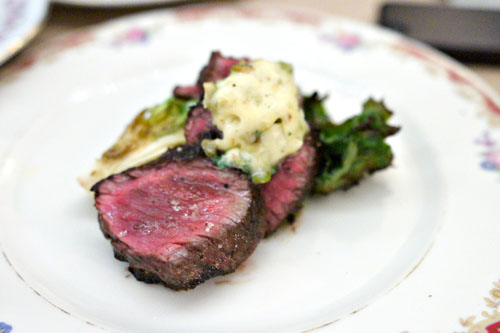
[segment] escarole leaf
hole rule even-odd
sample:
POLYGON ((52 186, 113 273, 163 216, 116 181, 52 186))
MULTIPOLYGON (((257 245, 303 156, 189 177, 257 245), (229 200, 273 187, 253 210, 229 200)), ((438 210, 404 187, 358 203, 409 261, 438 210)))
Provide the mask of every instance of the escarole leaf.
POLYGON ((146 163, 158 157, 167 149, 185 143, 184 131, 183 129, 190 108, 198 102, 195 100, 187 100, 171 97, 162 103, 152 107, 144 109, 133 120, 118 139, 96 162, 91 172, 77 179, 84 188, 88 189, 98 181, 112 174, 120 172, 126 169, 146 163))
POLYGON ((358 183, 366 175, 385 168, 391 164, 393 157, 392 149, 383 139, 398 132, 399 128, 388 125, 387 122, 392 115, 391 111, 387 109, 383 103, 370 99, 364 103, 361 114, 352 117, 340 124, 335 124, 327 120, 328 117, 322 105, 322 100, 315 94, 309 97, 304 98, 304 109, 306 116, 311 125, 319 130, 320 150, 320 169, 314 187, 316 193, 327 193, 341 189, 346 189, 358 183))
POLYGON ((124 132, 114 145, 103 154, 102 159, 107 160, 114 160, 119 159, 149 142, 183 129, 190 106, 194 105, 195 101, 188 101, 173 97, 160 104, 146 109, 139 113, 127 127, 124 132))
POLYGON ((309 96, 303 96, 303 105, 305 116, 306 121, 314 128, 319 128, 330 123, 330 120, 323 103, 326 97, 320 98, 316 92, 309 96))

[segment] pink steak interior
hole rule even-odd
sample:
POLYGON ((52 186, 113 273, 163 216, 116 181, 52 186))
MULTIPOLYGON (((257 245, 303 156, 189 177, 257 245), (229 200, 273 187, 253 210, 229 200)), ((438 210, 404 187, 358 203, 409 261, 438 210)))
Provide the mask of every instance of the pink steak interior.
POLYGON ((142 253, 159 255, 167 259, 185 244, 195 242, 199 239, 212 238, 224 231, 225 226, 232 225, 241 221, 251 205, 251 194, 248 181, 238 173, 228 170, 219 170, 205 160, 198 160, 187 162, 170 162, 165 167, 146 170, 137 169, 126 175, 116 175, 111 182, 107 182, 100 187, 100 194, 95 202, 109 230, 132 249, 142 253))

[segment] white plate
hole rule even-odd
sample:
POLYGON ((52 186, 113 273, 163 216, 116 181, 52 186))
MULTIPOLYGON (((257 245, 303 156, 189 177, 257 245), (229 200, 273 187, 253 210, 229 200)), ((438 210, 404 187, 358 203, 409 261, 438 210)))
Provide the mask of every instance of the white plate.
MULTIPOLYGON (((90 7, 132 7, 153 5, 167 3, 179 2, 179 0, 52 0, 53 2, 58 3, 72 5, 90 7)), ((188 1, 190 0, 183 0, 188 1)))
POLYGON ((0 65, 6 61, 15 54, 29 42, 37 33, 47 13, 48 7, 48 0, 2 0, 0 3, 0 65))
POLYGON ((500 247, 497 219, 500 163, 499 98, 495 92, 462 66, 435 52, 395 34, 377 28, 298 9, 240 5, 229 7, 198 7, 148 13, 112 22, 71 36, 54 43, 41 54, 26 54, 1 74, 0 99, 1 149, 5 152, 0 171, 0 239, 5 258, 0 258, 0 264, 14 271, 0 270, 0 321, 22 333, 37 330, 77 331, 178 332, 254 332, 305 331, 315 328, 335 332, 442 332, 463 331, 500 321, 497 309, 500 285, 491 286, 500 276, 500 267, 494 264, 500 247), (402 125, 402 131, 390 140, 396 156, 393 167, 377 174, 350 191, 308 201, 294 228, 284 228, 262 243, 238 272, 208 281, 189 292, 179 292, 135 281, 126 271, 126 265, 113 259, 111 248, 99 230, 91 198, 77 184, 75 179, 116 137, 139 109, 163 100, 175 84, 192 83, 211 50, 217 49, 229 55, 286 60, 294 65, 298 83, 307 93, 316 90, 330 95, 328 106, 334 120, 359 112, 362 101, 370 95, 382 98, 396 114, 391 123, 402 125))

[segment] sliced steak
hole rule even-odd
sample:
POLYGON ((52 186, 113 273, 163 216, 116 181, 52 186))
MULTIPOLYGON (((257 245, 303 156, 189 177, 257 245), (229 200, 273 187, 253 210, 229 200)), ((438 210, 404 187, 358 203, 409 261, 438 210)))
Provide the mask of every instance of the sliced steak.
MULTIPOLYGON (((317 162, 316 143, 313 135, 309 135, 306 139, 303 146, 297 153, 284 159, 278 166, 278 171, 269 182, 260 186, 264 203, 264 213, 267 224, 266 234, 270 233, 276 229, 285 218, 301 208, 301 203, 313 186, 317 162)), ((207 82, 213 82, 224 78, 228 76, 232 67, 242 61, 248 61, 248 59, 239 59, 223 57, 219 52, 213 52, 208 65, 204 67, 200 74, 197 84, 193 86, 176 88, 174 95, 182 93, 189 98, 200 98, 203 94, 202 83, 207 82)), ((185 128, 185 135, 188 143, 193 144, 201 142, 201 140, 222 137, 222 133, 213 125, 211 112, 199 105, 190 111, 185 128)), ((298 98, 301 106, 303 98, 298 98)))
MULTIPOLYGON (((227 77, 230 73, 232 66, 237 65, 240 61, 240 59, 233 58, 229 57, 224 57, 220 52, 216 51, 217 52, 212 52, 208 65, 203 68, 200 74, 198 81, 199 84, 202 84, 206 82, 215 82, 219 80, 227 77)), ((247 61, 245 58, 243 61, 247 61)))
MULTIPOLYGON (((209 62, 202 70, 196 84, 191 86, 179 86, 174 89, 174 97, 194 99, 200 100, 203 94, 203 83, 208 82, 214 82, 227 77, 230 73, 232 66, 239 63, 240 59, 231 58, 222 56, 220 52, 212 52, 209 62)), ((246 59, 242 60, 246 62, 246 59)))
POLYGON ((306 138, 303 145, 296 154, 286 157, 278 166, 278 172, 272 176, 271 180, 261 186, 265 209, 265 219, 267 223, 266 235, 275 230, 287 216, 299 210, 303 201, 314 184, 314 179, 316 171, 317 159, 317 148, 315 143, 314 136, 310 134, 306 138))
POLYGON ((200 100, 202 95, 203 95, 203 90, 202 85, 198 84, 193 84, 195 85, 187 86, 179 86, 175 87, 173 93, 175 97, 179 98, 200 100))
MULTIPOLYGON (((275 230, 285 218, 301 208, 301 203, 307 195, 314 184, 314 178, 316 174, 317 160, 317 153, 316 141, 311 133, 306 138, 302 147, 296 154, 286 157, 278 166, 278 172, 274 174, 269 182, 259 186, 261 188, 265 211, 264 215, 268 226, 266 232, 268 234, 275 230)), ((200 106, 191 109, 185 128, 185 133, 186 139, 191 145, 199 142, 203 139, 213 139, 222 135, 212 122, 212 116, 210 111, 200 106)))
POLYGON ((194 144, 200 142, 204 139, 209 139, 222 138, 222 133, 212 122, 212 114, 209 110, 204 108, 200 105, 197 105, 190 110, 184 129, 184 133, 187 141, 190 144, 194 144))
POLYGON ((173 289, 185 289, 192 288, 212 277, 233 272, 253 251, 264 233, 264 224, 259 216, 261 210, 259 196, 246 174, 234 169, 219 169, 209 160, 199 155, 199 148, 184 146, 169 151, 156 161, 109 177, 93 186, 101 229, 106 237, 110 239, 117 259, 128 261, 131 271, 137 279, 147 282, 161 282, 173 289))

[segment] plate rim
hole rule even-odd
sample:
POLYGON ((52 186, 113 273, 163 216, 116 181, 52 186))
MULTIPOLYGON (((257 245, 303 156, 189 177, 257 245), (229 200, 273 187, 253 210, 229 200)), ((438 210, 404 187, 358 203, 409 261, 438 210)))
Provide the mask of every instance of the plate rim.
POLYGON ((30 42, 34 40, 37 35, 45 28, 48 22, 49 4, 49 0, 34 0, 43 4, 42 10, 38 16, 37 20, 33 20, 33 23, 29 29, 23 33, 14 41, 6 48, 6 52, 4 54, 0 54, 0 66, 4 65, 13 57, 17 54, 21 52, 30 42))
POLYGON ((156 6, 164 4, 166 5, 183 4, 188 4, 194 0, 132 0, 133 1, 125 0, 116 0, 118 1, 106 0, 91 1, 83 0, 51 0, 52 3, 68 6, 72 6, 84 8, 136 8, 152 6, 156 6))
MULTIPOLYGON (((359 22, 328 14, 320 13, 320 15, 327 19, 352 22, 356 25, 389 33, 392 37, 401 38, 417 48, 415 49, 420 49, 430 54, 438 60, 443 62, 443 65, 447 66, 451 69, 458 71, 463 75, 469 79, 484 92, 495 101, 500 101, 500 95, 492 86, 487 83, 480 77, 469 69, 448 56, 417 41, 415 41, 383 28, 361 22, 359 22)), ((81 30, 91 30, 96 31, 108 29, 112 25, 133 20, 141 20, 142 18, 164 13, 170 10, 160 9, 157 9, 141 13, 129 15, 115 19, 89 27, 86 27, 81 30)), ((419 266, 421 261, 425 258, 432 246, 427 249, 426 253, 413 269, 419 266)), ((274 8, 277 7, 284 7, 281 5, 266 5, 258 4, 257 6, 262 6, 274 8)), ((58 307, 44 297, 40 296, 50 304, 58 308, 58 307)), ((0 249, 8 261, 8 259, 0 243, 0 249)), ((314 330, 325 326, 326 324, 310 329, 314 330)), ((241 4, 232 4, 227 7, 236 6, 242 6, 241 4)), ((76 31, 69 34, 71 35, 79 33, 81 31, 76 31)), ((5 156, 10 156, 9 151, 5 151, 5 156)), ((299 6, 286 6, 293 8, 302 8, 299 6)), ((251 4, 244 4, 243 6, 255 6, 251 4)), ((77 316, 74 317, 80 321, 83 320, 77 316)), ((33 289, 27 282, 24 283, 33 289)), ((217 7, 217 4, 209 6, 217 7)), ((17 272, 11 264, 9 265, 17 272)), ((0 161, 2 161, 2 156, 0 156, 0 161)), ((205 5, 195 5, 198 6, 207 6, 205 5)))

